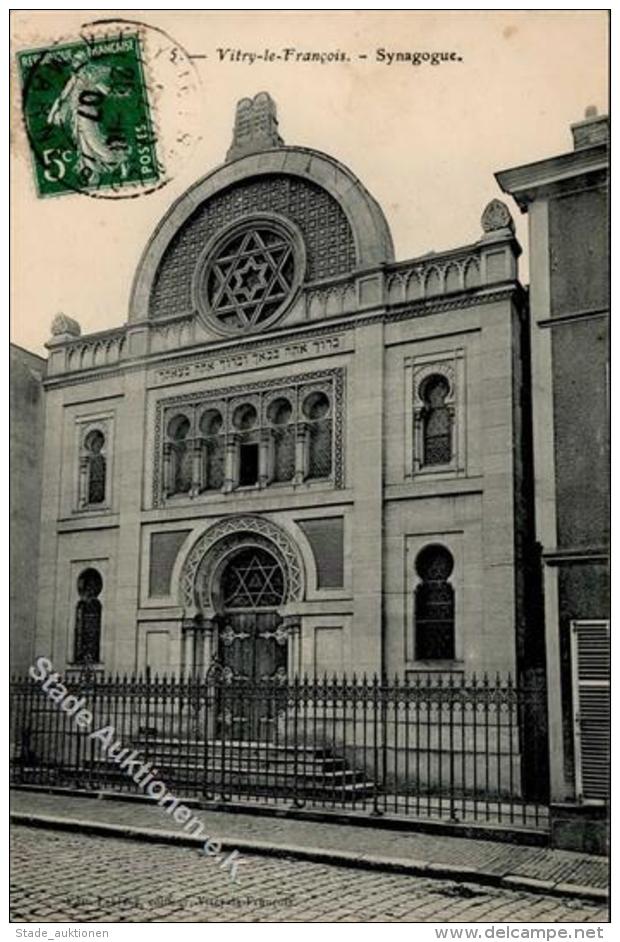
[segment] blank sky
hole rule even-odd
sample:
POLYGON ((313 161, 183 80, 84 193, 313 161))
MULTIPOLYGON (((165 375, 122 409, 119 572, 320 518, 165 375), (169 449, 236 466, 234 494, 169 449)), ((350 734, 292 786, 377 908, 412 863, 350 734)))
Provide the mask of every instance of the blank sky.
MULTIPOLYGON (((489 199, 500 195, 493 177, 494 171, 571 150, 570 124, 581 119, 588 104, 607 111, 607 16, 599 11, 504 12, 450 13, 175 13, 141 12, 135 17, 164 29, 190 52, 208 56, 196 61, 201 80, 196 127, 202 138, 179 168, 173 181, 158 193, 135 200, 104 201, 73 194, 45 200, 35 195, 16 79, 13 83, 13 271, 12 340, 41 353, 54 315, 60 310, 79 320, 85 333, 124 323, 132 278, 145 242, 168 207, 192 183, 222 161, 230 141, 235 103, 241 97, 267 89, 277 101, 281 132, 285 142, 324 150, 349 166, 381 204, 391 227, 398 260, 473 242, 480 236, 480 215, 489 199), (308 50, 349 52, 352 62, 331 65, 218 63, 217 47, 259 51, 284 47, 308 50), (377 48, 395 51, 457 51, 463 62, 436 66, 384 65, 374 60, 377 48)), ((78 13, 20 12, 12 15, 14 52, 76 36, 87 15, 78 13)), ((517 219, 518 236, 526 249, 525 219, 517 219)))

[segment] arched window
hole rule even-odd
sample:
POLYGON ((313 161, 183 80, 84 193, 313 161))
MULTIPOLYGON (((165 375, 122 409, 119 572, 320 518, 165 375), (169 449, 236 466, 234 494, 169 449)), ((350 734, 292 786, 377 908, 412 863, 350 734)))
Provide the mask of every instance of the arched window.
POLYGON ((312 479, 329 477, 332 469, 332 425, 330 400, 326 393, 319 391, 313 391, 303 401, 303 413, 307 421, 309 430, 308 447, 308 469, 307 478, 312 479))
POLYGON ((293 479, 295 472, 295 426, 293 422, 293 409, 290 401, 285 397, 278 397, 270 403, 267 412, 267 416, 272 428, 273 452, 273 470, 272 481, 277 482, 287 482, 293 479))
POLYGON ((202 488, 207 491, 221 489, 224 481, 224 438, 223 419, 221 414, 217 409, 209 408, 203 414, 200 419, 199 426, 203 442, 202 455, 203 459, 202 488))
POLYGON ((104 453, 105 437, 102 431, 95 429, 87 434, 84 440, 84 449, 86 453, 87 472, 86 489, 86 504, 93 505, 104 503, 106 496, 106 461, 104 453))
POLYGON ((102 607, 99 598, 103 585, 102 578, 98 571, 92 568, 86 568, 78 578, 77 587, 79 599, 76 607, 74 645, 74 664, 95 664, 100 662, 101 623, 102 607))
POLYGON ((188 493, 192 486, 192 460, 189 436, 191 426, 188 418, 183 415, 177 415, 169 423, 167 432, 168 436, 169 456, 169 481, 168 494, 174 494, 188 493))
POLYGON ((420 581, 415 590, 415 651, 417 660, 430 660, 453 659, 455 655, 454 632, 454 590, 449 580, 454 567, 453 557, 445 547, 438 545, 429 545, 420 551, 416 559, 415 568, 420 581))
POLYGON ((424 381, 420 390, 420 397, 424 404, 423 417, 423 466, 449 464, 452 459, 452 419, 451 408, 445 403, 450 391, 449 381, 442 375, 436 374, 429 377, 424 381))
POLYGON ((259 478, 259 468, 260 460, 257 428, 258 422, 258 414, 255 406, 248 401, 236 407, 233 414, 233 425, 239 434, 238 459, 238 482, 240 486, 248 486, 257 485, 259 478))

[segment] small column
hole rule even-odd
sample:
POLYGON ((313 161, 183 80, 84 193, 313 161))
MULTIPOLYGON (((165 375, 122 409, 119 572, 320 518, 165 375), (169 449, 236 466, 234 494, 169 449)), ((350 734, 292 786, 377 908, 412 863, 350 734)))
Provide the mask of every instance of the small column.
POLYGON ((215 618, 204 618, 201 612, 183 618, 182 629, 182 662, 184 671, 198 678, 204 677, 212 662, 213 652, 213 640, 215 627, 215 618))
POLYGON ((283 617, 283 626, 288 635, 288 649, 287 656, 288 662, 287 667, 289 678, 301 672, 301 647, 300 643, 301 625, 301 620, 299 615, 288 615, 283 617))
POLYGON ((261 433, 259 444, 259 487, 264 488, 268 485, 272 477, 273 453, 273 441, 270 429, 263 429, 261 433))
POLYGON ((237 483, 238 449, 238 436, 232 435, 227 439, 225 449, 225 465, 224 482, 222 488, 223 493, 229 493, 233 490, 237 483))
POLYGON ((206 675, 216 657, 217 635, 217 622, 215 617, 205 617, 203 623, 203 676, 206 675))
POLYGON ((183 618, 181 625, 181 671, 186 677, 192 673, 193 669, 193 651, 194 617, 187 616, 183 618))
POLYGON ((414 422, 413 439, 414 443, 413 464, 413 469, 414 473, 422 468, 424 458, 423 451, 423 444, 424 406, 415 406, 414 411, 414 422))
POLYGON ((203 443, 201 439, 197 439, 193 441, 192 450, 192 482, 189 496, 194 497, 198 495, 204 487, 205 479, 203 473, 203 443))
POLYGON ((163 497, 171 496, 173 489, 172 474, 171 445, 170 443, 165 443, 163 450, 163 497))
POLYGON ((78 491, 79 497, 79 507, 82 508, 86 506, 88 502, 88 486, 89 456, 81 456, 79 464, 79 487, 78 491))
POLYGON ((448 412, 450 427, 451 464, 452 463, 456 464, 458 455, 457 426, 454 401, 445 403, 448 412))
POLYGON ((306 422, 302 422, 297 424, 295 447, 295 465, 294 484, 302 484, 306 479, 308 472, 308 450, 309 428, 306 422))

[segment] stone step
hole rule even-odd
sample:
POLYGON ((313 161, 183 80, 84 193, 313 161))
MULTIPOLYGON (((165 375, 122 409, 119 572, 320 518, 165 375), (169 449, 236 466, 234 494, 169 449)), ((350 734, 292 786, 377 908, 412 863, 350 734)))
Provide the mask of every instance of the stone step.
POLYGON ((143 747, 164 746, 169 748, 200 751, 222 749, 229 753, 236 750, 246 753, 254 749, 262 755, 268 750, 293 754, 310 754, 314 756, 329 758, 333 757, 333 751, 327 747, 308 744, 301 745, 279 742, 276 736, 270 740, 226 740, 216 739, 202 740, 190 738, 181 738, 141 736, 134 741, 134 748, 143 747))
POLYGON ((186 752, 167 749, 156 749, 142 745, 131 747, 137 749, 142 756, 153 764, 175 762, 182 766, 189 764, 198 765, 206 763, 210 765, 216 763, 228 766, 233 762, 248 768, 259 768, 294 769, 312 771, 317 770, 329 772, 343 771, 347 769, 347 762, 341 758, 325 758, 310 756, 281 755, 272 753, 219 750, 210 749, 203 752, 186 752))
POLYGON ((159 775, 172 775, 196 773, 201 774, 205 771, 209 774, 216 774, 225 776, 234 775, 244 775, 253 781, 258 777, 273 781, 285 781, 299 779, 310 781, 318 781, 326 784, 335 783, 340 783, 344 781, 355 782, 365 778, 365 772, 361 770, 344 769, 331 771, 320 769, 308 769, 289 767, 275 769, 266 765, 224 764, 209 762, 206 766, 198 763, 184 763, 180 765, 170 765, 151 759, 152 766, 157 769, 159 775))

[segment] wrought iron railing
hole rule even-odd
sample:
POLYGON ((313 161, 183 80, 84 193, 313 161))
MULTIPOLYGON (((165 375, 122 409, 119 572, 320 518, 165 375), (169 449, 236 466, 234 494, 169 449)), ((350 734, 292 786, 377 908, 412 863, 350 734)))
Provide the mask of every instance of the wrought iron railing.
POLYGON ((540 683, 516 685, 510 677, 417 674, 403 681, 374 678, 288 678, 250 683, 231 678, 229 671, 215 667, 205 678, 140 675, 122 678, 81 671, 62 680, 73 700, 60 704, 34 679, 15 678, 12 683, 12 782, 148 793, 146 772, 137 783, 127 757, 135 754, 150 771, 149 782, 162 781, 169 793, 216 802, 268 803, 386 815, 544 827, 546 823, 546 742, 544 689, 540 683), (93 719, 78 724, 76 699, 93 719))

